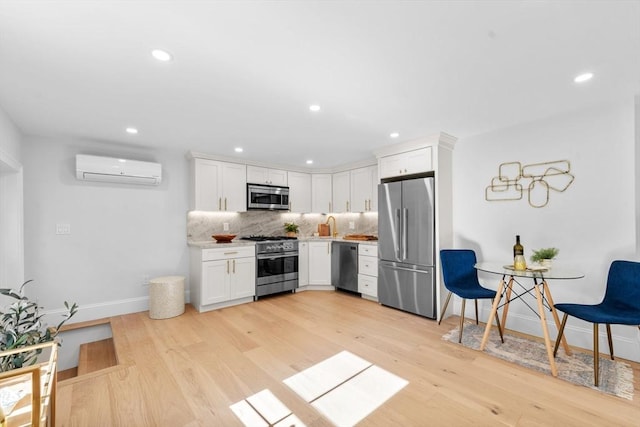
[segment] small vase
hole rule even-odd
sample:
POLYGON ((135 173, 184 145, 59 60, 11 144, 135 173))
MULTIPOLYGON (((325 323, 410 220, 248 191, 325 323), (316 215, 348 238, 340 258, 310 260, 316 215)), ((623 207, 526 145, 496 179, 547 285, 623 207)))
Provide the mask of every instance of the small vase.
POLYGON ((291 231, 287 231, 289 232, 286 232, 286 236, 289 237, 296 237, 296 232, 291 231))
POLYGON ((549 269, 552 267, 552 260, 550 259, 542 259, 540 262, 541 265, 546 268, 549 269))

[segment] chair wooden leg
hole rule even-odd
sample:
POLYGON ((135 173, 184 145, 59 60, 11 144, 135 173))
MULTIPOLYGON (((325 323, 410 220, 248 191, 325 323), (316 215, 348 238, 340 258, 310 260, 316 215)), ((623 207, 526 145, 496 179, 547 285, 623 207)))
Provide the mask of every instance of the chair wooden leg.
POLYGON ((452 292, 449 292, 445 303, 443 308, 441 312, 440 318, 438 322, 438 324, 439 326, 442 320, 443 320, 444 316, 445 313, 449 303, 452 296, 452 292))
POLYGON ((599 331, 598 324, 594 323, 593 327, 593 331, 594 359, 594 384, 597 388, 599 385, 599 336, 598 338, 599 331))
POLYGON ((554 357, 557 355, 557 351, 561 342, 563 333, 566 323, 568 316, 566 312, 563 317, 556 341, 554 347, 553 355, 554 357))
POLYGON ((497 311, 495 315, 496 322, 502 343, 504 343, 503 331, 501 326, 500 323, 499 317, 497 311))
POLYGON ((474 301, 475 305, 475 309, 476 325, 480 324, 479 323, 478 316, 478 301, 476 298, 474 301))
POLYGON ((465 314, 465 307, 466 299, 463 298, 462 301, 461 313, 460 318, 459 337, 459 343, 461 343, 465 314))
POLYGON ((615 360, 614 355, 613 345, 612 338, 611 329, 610 324, 606 324, 606 328, 607 332, 609 349, 610 353, 611 360, 615 360))

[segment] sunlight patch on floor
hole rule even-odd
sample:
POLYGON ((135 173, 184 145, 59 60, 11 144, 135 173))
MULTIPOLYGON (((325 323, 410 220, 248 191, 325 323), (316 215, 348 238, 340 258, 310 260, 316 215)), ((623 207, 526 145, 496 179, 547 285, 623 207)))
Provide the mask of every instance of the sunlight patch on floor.
MULTIPOLYGON (((344 427, 356 425, 408 384, 408 381, 393 374, 347 351, 343 351, 282 381, 290 388, 336 426, 344 427)), ((281 402, 268 390, 266 389, 230 406, 232 410, 247 427, 277 426, 304 427, 303 423, 281 402)))

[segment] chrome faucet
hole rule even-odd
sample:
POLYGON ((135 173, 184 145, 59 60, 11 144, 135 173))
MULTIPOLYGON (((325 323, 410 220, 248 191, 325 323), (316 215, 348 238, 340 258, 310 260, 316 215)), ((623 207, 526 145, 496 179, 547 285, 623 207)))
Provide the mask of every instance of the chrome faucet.
POLYGON ((335 238, 338 234, 336 223, 336 220, 334 216, 330 215, 327 219, 326 224, 329 224, 330 220, 333 220, 332 236, 335 238))

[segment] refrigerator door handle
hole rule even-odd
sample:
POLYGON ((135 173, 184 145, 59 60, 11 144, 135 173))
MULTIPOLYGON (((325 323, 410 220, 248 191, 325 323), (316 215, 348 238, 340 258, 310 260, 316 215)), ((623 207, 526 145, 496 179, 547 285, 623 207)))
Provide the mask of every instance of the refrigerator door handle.
POLYGON ((404 208, 406 209, 403 209, 402 228, 402 260, 406 260, 407 258, 407 240, 408 234, 407 236, 408 213, 408 209, 404 208))
POLYGON ((401 209, 396 209, 397 223, 398 230, 397 231, 397 246, 395 249, 396 254, 396 258, 400 260, 401 259, 402 237, 402 222, 401 209))
POLYGON ((383 268, 394 270, 406 271, 410 272, 415 273, 429 274, 430 272, 426 270, 423 270, 412 268, 397 266, 383 265, 383 268))

